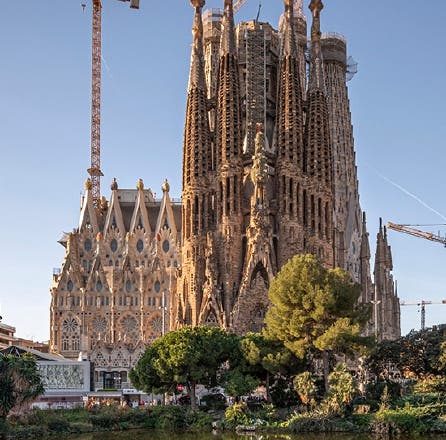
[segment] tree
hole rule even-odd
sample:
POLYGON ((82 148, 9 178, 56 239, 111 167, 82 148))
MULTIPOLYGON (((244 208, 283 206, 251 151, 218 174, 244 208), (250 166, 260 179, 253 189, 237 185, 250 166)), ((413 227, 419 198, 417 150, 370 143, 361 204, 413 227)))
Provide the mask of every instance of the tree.
POLYGON ((147 392, 155 392, 171 390, 179 384, 185 384, 190 395, 192 408, 196 408, 196 385, 201 384, 211 387, 217 383, 217 377, 224 363, 229 362, 237 348, 238 341, 237 337, 218 328, 204 327, 184 327, 179 330, 170 332, 155 341, 146 351, 130 374, 130 378, 134 386, 147 392))
POLYGON ((445 343, 445 337, 444 330, 436 328, 420 331, 413 331, 397 340, 391 341, 382 341, 375 347, 368 360, 367 364, 373 374, 382 379, 387 379, 391 378, 391 373, 390 369, 394 368, 400 372, 403 377, 408 378, 421 378, 432 375, 440 375, 444 370, 445 365, 443 360, 444 352, 442 348, 445 343))
POLYGON ((291 382, 291 377, 303 369, 303 362, 296 358, 294 354, 284 346, 282 342, 276 339, 271 338, 262 333, 249 333, 240 339, 240 348, 246 368, 250 375, 258 378, 259 382, 265 386, 267 393, 267 400, 271 401, 270 391, 270 387, 275 377, 280 376, 287 379, 291 382))
POLYGON ((439 360, 439 364, 442 371, 445 371, 446 369, 446 342, 443 342, 441 346, 441 350, 439 360))
POLYGON ((370 317, 370 308, 363 304, 358 303, 360 295, 360 286, 352 282, 350 275, 341 269, 325 269, 314 255, 296 255, 284 266, 272 282, 269 292, 271 306, 266 317, 266 331, 268 335, 281 341, 293 354, 302 359, 310 352, 322 358, 324 362, 324 373, 326 388, 328 390, 328 356, 329 352, 352 354, 363 349, 371 343, 370 339, 361 336, 362 329, 370 317))
POLYGON ((0 353, 0 420, 6 418, 11 410, 35 399, 45 391, 37 367, 34 357, 28 354, 18 355, 9 354, 5 355, 0 353))

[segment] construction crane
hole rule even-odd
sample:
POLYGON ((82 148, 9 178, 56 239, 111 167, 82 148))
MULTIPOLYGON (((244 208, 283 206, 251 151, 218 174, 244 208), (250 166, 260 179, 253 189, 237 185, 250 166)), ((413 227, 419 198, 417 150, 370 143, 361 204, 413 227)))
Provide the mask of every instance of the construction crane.
POLYGON ((437 242, 443 244, 446 248, 446 238, 429 232, 427 232, 414 228, 414 226, 439 226, 437 225, 416 225, 396 224, 388 221, 387 227, 392 230, 399 232, 405 233, 416 237, 423 238, 430 241, 437 242))
POLYGON ((416 306, 420 307, 421 315, 421 330, 425 330, 426 326, 426 305, 444 305, 446 304, 446 300, 442 300, 441 302, 428 301, 422 300, 417 302, 413 302, 401 301, 400 304, 402 306, 416 306))
MULTIPOLYGON (((91 178, 92 188, 92 195, 94 206, 97 207, 100 199, 100 180, 103 175, 101 168, 101 155, 100 136, 101 114, 101 84, 102 62, 102 0, 92 0, 92 82, 91 105, 91 134, 90 157, 90 168, 87 170, 91 178)), ((123 2, 130 2, 130 7, 134 9, 139 9, 140 0, 119 0, 123 2)), ((82 6, 85 11, 86 4, 83 1, 82 6)))
POLYGON ((246 2, 248 0, 236 0, 234 4, 233 5, 233 12, 236 13, 239 11, 246 2))

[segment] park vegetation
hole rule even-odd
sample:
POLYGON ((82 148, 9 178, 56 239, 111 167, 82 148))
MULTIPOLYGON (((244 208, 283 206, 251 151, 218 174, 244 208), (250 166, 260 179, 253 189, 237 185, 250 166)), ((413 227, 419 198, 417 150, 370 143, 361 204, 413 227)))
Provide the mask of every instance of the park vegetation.
POLYGON ((363 336, 363 329, 370 318, 370 309, 358 302, 360 290, 347 273, 339 269, 325 269, 313 255, 295 256, 287 263, 273 281, 269 291, 271 306, 265 320, 265 329, 260 333, 251 333, 241 336, 213 327, 186 327, 168 333, 151 344, 130 374, 133 385, 144 392, 178 396, 184 388, 191 401, 189 405, 146 407, 138 409, 103 407, 90 410, 35 412, 11 423, 20 439, 20 429, 38 430, 41 434, 59 432, 84 432, 138 428, 174 430, 249 429, 285 432, 363 432, 390 435, 404 433, 446 433, 446 341, 444 328, 436 328, 420 332, 414 331, 398 340, 376 343, 373 339, 363 336), (223 402, 209 394, 205 406, 201 406, 196 392, 199 385, 211 390, 217 387, 230 397, 230 402, 223 402), (265 401, 261 402, 248 397, 261 386, 264 390, 265 401))

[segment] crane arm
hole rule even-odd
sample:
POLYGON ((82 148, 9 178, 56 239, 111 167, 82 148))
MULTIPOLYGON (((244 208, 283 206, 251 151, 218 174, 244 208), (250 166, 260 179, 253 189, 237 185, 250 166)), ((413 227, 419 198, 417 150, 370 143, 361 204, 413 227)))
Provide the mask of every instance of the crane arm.
POLYGON ((416 237, 423 238, 427 240, 440 243, 446 246, 446 239, 438 235, 428 232, 422 231, 406 225, 397 224, 390 222, 387 223, 388 228, 395 231, 405 233, 416 237))
POLYGON ((236 13, 237 13, 246 2, 248 0, 238 0, 234 3, 233 8, 234 15, 236 13))

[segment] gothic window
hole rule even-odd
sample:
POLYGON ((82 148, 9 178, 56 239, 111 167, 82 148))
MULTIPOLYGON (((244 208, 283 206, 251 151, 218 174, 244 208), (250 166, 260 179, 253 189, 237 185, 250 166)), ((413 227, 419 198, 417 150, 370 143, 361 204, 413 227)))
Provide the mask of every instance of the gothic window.
POLYGON ((84 242, 84 249, 86 252, 90 252, 92 249, 92 243, 91 239, 87 238, 84 242))
POLYGON ((162 244, 162 248, 165 253, 169 252, 170 246, 169 240, 165 239, 162 244))
POLYGON ((62 351, 68 351, 69 349, 69 341, 65 336, 62 341, 62 351))
POLYGON ((71 350, 74 351, 79 351, 80 347, 80 345, 79 336, 72 336, 71 346, 71 350))
POLYGON ((114 254, 116 252, 118 248, 118 244, 116 239, 112 239, 110 245, 111 250, 114 254))
POLYGON ((67 290, 70 292, 72 292, 74 288, 74 285, 72 281, 70 280, 72 279, 68 280, 67 285, 67 290))
POLYGON ((125 288, 126 292, 131 292, 132 288, 132 284, 130 280, 127 280, 125 284, 125 288))
POLYGON ((144 245, 143 240, 139 239, 137 242, 136 247, 137 251, 140 253, 143 251, 144 247, 144 245))
POLYGON ((103 284, 102 284, 101 280, 98 280, 96 284, 96 290, 97 292, 101 292, 103 288, 103 284))
POLYGON ((159 280, 157 280, 154 285, 154 288, 155 292, 159 293, 161 289, 161 284, 159 280))

